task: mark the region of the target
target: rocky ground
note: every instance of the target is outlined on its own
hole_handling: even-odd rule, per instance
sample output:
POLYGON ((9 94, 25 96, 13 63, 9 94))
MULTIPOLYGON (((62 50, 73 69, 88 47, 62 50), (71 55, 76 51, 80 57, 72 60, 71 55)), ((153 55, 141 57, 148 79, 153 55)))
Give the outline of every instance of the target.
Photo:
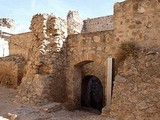
POLYGON ((0 120, 113 120, 99 115, 96 111, 93 111, 93 110, 89 112, 85 110, 81 110, 71 111, 66 110, 60 103, 53 103, 43 106, 39 107, 31 106, 32 105, 17 104, 12 102, 14 97, 16 94, 16 90, 3 87, 0 86, 0 120))

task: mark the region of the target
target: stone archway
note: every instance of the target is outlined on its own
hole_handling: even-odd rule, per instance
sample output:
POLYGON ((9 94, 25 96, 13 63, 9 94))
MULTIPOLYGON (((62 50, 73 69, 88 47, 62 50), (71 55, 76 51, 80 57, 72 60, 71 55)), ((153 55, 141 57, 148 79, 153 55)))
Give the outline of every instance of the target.
MULTIPOLYGON (((81 106, 81 96, 82 80, 85 75, 82 73, 83 69, 82 71, 83 66, 85 66, 91 63, 93 63, 97 62, 97 63, 102 65, 104 68, 105 70, 106 68, 106 63, 102 60, 104 62, 100 62, 89 60, 84 60, 86 61, 79 62, 73 66, 70 66, 66 71, 67 80, 66 84, 67 88, 67 104, 69 104, 68 107, 70 109, 79 109, 81 106), (105 64, 102 64, 103 63, 105 64)), ((104 91, 103 97, 104 103, 105 103, 106 96, 105 94, 105 90, 104 92, 106 86, 107 85, 103 84, 104 86, 103 90, 101 91, 104 91)), ((104 73, 104 78, 106 77, 105 71, 104 73)), ((105 79, 103 79, 103 83, 104 83, 105 79)), ((101 107, 99 107, 99 110, 101 110, 101 107)), ((94 66, 95 68, 99 66, 94 66)), ((93 73, 92 75, 94 75, 93 73)), ((101 106, 103 106, 102 104, 101 106)))
POLYGON ((81 106, 86 107, 93 108, 98 110, 101 111, 103 107, 103 87, 101 81, 96 76, 92 75, 87 75, 83 77, 81 87, 81 106))
MULTIPOLYGON (((108 114, 110 111, 111 101, 112 83, 112 58, 110 58, 106 59, 106 60, 102 58, 101 61, 98 61, 97 58, 95 62, 93 59, 87 60, 82 61, 82 62, 78 62, 75 64, 71 63, 69 67, 68 65, 68 69, 66 69, 66 77, 67 79, 66 84, 67 96, 66 107, 71 110, 78 109, 81 107, 81 90, 82 78, 84 77, 83 72, 83 67, 88 65, 88 64, 97 62, 100 65, 104 66, 104 79, 101 81, 103 86, 103 96, 104 106, 102 110, 102 115, 108 115, 108 114)), ((94 66, 96 68, 100 66, 94 66)), ((92 74, 90 75, 95 75, 93 74, 92 74)), ((81 61, 81 59, 79 60, 81 61)), ((100 70, 99 72, 101 72, 100 70)))

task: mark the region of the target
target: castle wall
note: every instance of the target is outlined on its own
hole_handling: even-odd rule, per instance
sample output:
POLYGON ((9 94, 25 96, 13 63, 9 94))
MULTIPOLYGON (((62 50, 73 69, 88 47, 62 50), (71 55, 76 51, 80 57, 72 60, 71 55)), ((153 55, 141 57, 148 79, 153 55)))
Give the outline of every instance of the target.
MULTIPOLYGON (((119 120, 141 120, 145 119, 152 120, 156 120, 160 118, 159 109, 160 111, 159 103, 160 105, 160 92, 159 94, 160 88, 160 72, 160 68, 156 66, 160 66, 160 61, 159 63, 160 55, 160 50, 159 46, 155 47, 144 47, 140 46, 138 50, 136 51, 133 50, 131 54, 126 56, 125 60, 124 60, 122 65, 118 68, 117 75, 116 73, 113 89, 112 101, 111 110, 111 116, 112 116, 119 120)), ((127 53, 120 53, 121 55, 127 53)))
POLYGON ((29 33, 24 33, 11 36, 9 39, 9 54, 12 55, 16 55, 23 56, 25 59, 26 60, 30 59, 29 58, 30 53, 32 50, 32 44, 33 36, 32 32, 27 32, 29 33))
POLYGON ((141 42, 146 43, 149 41, 159 42, 159 31, 160 27, 159 25, 160 21, 159 17, 160 13, 160 3, 156 0, 151 0, 153 1, 147 0, 143 0, 139 1, 133 0, 127 0, 124 2, 120 3, 116 3, 114 7, 114 21, 115 31, 114 31, 116 36, 115 39, 117 42, 124 41, 129 41, 129 40, 133 41, 137 41, 141 42))
POLYGON ((82 31, 82 33, 97 32, 98 31, 113 30, 114 29, 113 20, 113 16, 103 16, 105 17, 101 17, 90 19, 88 19, 83 21, 84 23, 82 31))
POLYGON ((81 91, 81 84, 82 78, 86 75, 94 75, 98 77, 101 81, 103 85, 104 97, 104 99, 106 95, 105 92, 106 84, 105 79, 106 75, 105 72, 107 67, 106 64, 107 58, 112 56, 112 49, 114 49, 111 44, 113 44, 113 31, 104 31, 102 32, 89 33, 84 34, 72 35, 68 36, 67 43, 67 63, 66 72, 67 82, 66 80, 67 88, 67 98, 69 105, 70 103, 69 107, 80 107, 81 91))
POLYGON ((160 117, 158 113, 159 111, 159 101, 158 103, 159 97, 159 93, 156 91, 159 91, 159 68, 156 68, 156 66, 159 66, 159 44, 160 46, 159 37, 160 39, 159 32, 160 28, 159 24, 160 20, 159 18, 160 10, 160 2, 157 0, 127 0, 121 3, 116 3, 114 7, 114 27, 115 25, 114 34, 115 34, 114 45, 117 46, 116 52, 122 57, 116 57, 116 62, 121 65, 116 66, 118 71, 114 81, 112 101, 111 111, 111 115, 118 119, 130 120, 151 119, 157 119, 160 117), (118 49, 123 45, 120 50, 118 49), (125 42, 127 41, 133 41, 131 42, 125 42), (135 53, 135 48, 137 50, 135 53))

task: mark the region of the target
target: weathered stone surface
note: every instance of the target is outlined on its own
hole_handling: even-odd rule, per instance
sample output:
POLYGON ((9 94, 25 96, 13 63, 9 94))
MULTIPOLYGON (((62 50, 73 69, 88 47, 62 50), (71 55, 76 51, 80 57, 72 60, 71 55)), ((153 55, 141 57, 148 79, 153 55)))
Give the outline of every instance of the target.
POLYGON ((145 119, 159 119, 160 115, 157 114, 160 112, 158 107, 156 107, 160 104, 158 102, 160 98, 159 88, 160 84, 160 79, 159 81, 160 72, 159 74, 160 68, 156 66, 160 66, 160 61, 159 63, 160 55, 160 49, 158 46, 154 48, 141 48, 138 53, 137 58, 131 57, 133 56, 128 56, 124 61, 122 66, 118 68, 118 72, 115 78, 113 91, 111 115, 117 118, 118 119, 134 120, 145 119), (150 53, 152 54, 147 54, 150 53))
POLYGON ((12 54, 16 54, 23 56, 27 61, 27 65, 25 68, 26 72, 23 77, 22 82, 18 90, 17 101, 26 102, 40 105, 43 104, 54 101, 61 102, 66 102, 65 105, 68 105, 72 109, 81 107, 80 101, 81 99, 81 85, 83 76, 88 75, 95 75, 101 80, 104 93, 104 106, 106 105, 107 95, 106 81, 107 65, 106 61, 109 56, 115 58, 116 64, 116 74, 113 91, 112 102, 111 115, 118 119, 134 120, 149 119, 157 120, 159 117, 159 74, 159 56, 160 54, 159 49, 160 41, 159 43, 160 22, 159 17, 160 5, 157 0, 127 0, 120 3, 116 3, 114 7, 114 16, 103 17, 85 20, 83 23, 77 12, 70 12, 68 16, 67 22, 64 20, 53 15, 43 14, 38 14, 33 17, 30 28, 32 32, 27 34, 29 37, 24 40, 18 40, 26 36, 17 35, 12 37, 11 44, 12 54), (27 44, 28 47, 25 54, 24 47, 23 42, 26 42, 29 38, 32 41, 27 44), (138 47, 133 44, 124 44, 120 52, 118 46, 123 44, 123 42, 137 43, 138 47), (21 47, 15 47, 14 43, 18 44, 21 47), (120 53, 120 57, 116 57, 116 53, 120 53))
POLYGON ((16 55, 23 56, 27 62, 30 56, 30 52, 32 51, 32 46, 33 34, 30 32, 27 33, 24 33, 11 36, 9 39, 9 54, 12 55, 16 55))
MULTIPOLYGON (((81 94, 81 84, 83 76, 88 75, 94 75, 100 79, 102 83, 103 89, 104 92, 106 87, 105 83, 106 69, 104 69, 108 66, 106 64, 107 58, 112 54, 112 44, 110 44, 113 38, 113 31, 102 31, 104 32, 88 33, 90 34, 85 33, 85 34, 72 35, 68 36, 67 43, 67 51, 71 53, 67 55, 67 66, 66 75, 67 79, 66 80, 67 94, 68 102, 70 103, 70 107, 73 106, 73 108, 77 107, 77 108, 81 106, 80 104, 81 94), (105 49, 106 46, 111 50, 106 53, 104 49, 105 49)), ((105 95, 104 93, 103 98, 106 98, 106 94, 105 95)), ((104 103, 103 107, 105 105, 104 103)))
POLYGON ((78 11, 69 11, 67 17, 67 27, 68 35, 72 34, 76 34, 81 33, 83 26, 83 21, 81 17, 79 15, 78 11))
POLYGON ((23 78, 22 80, 22 84, 20 85, 18 94, 16 98, 16 101, 24 102, 28 102, 34 104, 43 104, 47 103, 51 101, 63 102, 65 99, 65 77, 61 75, 65 74, 64 73, 65 59, 65 44, 64 44, 67 33, 67 30, 66 23, 63 19, 56 17, 52 15, 44 14, 38 14, 34 16, 33 17, 30 28, 32 31, 32 41, 30 46, 31 50, 29 48, 29 58, 28 63, 26 67, 26 74, 23 78))
POLYGON ((113 16, 106 16, 102 17, 90 19, 87 19, 83 21, 84 23, 82 31, 82 33, 97 32, 98 31, 113 30, 114 28, 113 20, 113 16))

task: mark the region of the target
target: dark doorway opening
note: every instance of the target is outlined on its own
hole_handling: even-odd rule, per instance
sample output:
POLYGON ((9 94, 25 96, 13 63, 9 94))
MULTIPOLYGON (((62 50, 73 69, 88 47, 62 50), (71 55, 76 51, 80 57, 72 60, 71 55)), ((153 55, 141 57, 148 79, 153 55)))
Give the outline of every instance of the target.
POLYGON ((81 94, 81 106, 84 107, 98 109, 96 110, 101 111, 103 107, 103 87, 101 82, 96 76, 90 75, 86 75, 88 76, 84 76, 83 80, 82 78, 81 94))

